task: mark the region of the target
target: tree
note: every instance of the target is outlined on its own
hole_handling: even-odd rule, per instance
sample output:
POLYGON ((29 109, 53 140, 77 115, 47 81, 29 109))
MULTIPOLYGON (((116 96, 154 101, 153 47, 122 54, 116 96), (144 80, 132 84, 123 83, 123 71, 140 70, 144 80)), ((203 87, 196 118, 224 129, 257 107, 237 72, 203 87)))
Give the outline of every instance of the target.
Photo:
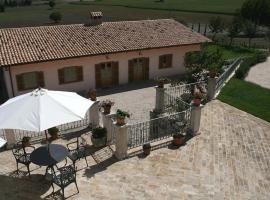
POLYGON ((230 24, 229 23, 228 31, 228 35, 230 38, 230 45, 232 45, 233 41, 233 39, 239 35, 242 30, 243 26, 243 21, 241 17, 239 16, 235 16, 232 20, 230 24))
POLYGON ((52 13, 51 13, 49 17, 50 19, 51 20, 55 22, 55 23, 59 23, 57 22, 61 21, 62 17, 62 14, 59 12, 54 12, 52 13))
POLYGON ((0 3, 0 12, 5 12, 5 5, 2 3, 0 3))
POLYGON ((256 24, 248 20, 247 19, 244 23, 244 31, 245 35, 249 38, 249 47, 251 46, 251 42, 252 38, 254 38, 256 34, 257 30, 256 28, 256 24))
POLYGON ((241 15, 246 19, 251 21, 255 24, 255 28, 258 25, 264 25, 269 26, 270 24, 270 0, 246 0, 243 4, 241 8, 241 15))
POLYGON ((50 0, 49 3, 50 8, 53 9, 55 5, 56 4, 54 0, 50 0))
POLYGON ((210 21, 209 25, 210 31, 214 34, 212 39, 215 40, 216 34, 222 32, 224 30, 225 26, 223 20, 222 21, 221 17, 213 17, 215 18, 211 18, 210 21))

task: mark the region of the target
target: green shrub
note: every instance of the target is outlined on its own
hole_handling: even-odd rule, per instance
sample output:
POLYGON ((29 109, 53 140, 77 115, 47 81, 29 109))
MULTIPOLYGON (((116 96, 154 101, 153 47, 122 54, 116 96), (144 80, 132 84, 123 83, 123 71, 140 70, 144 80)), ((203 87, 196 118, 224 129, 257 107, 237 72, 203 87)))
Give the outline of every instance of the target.
POLYGON ((239 68, 238 69, 235 74, 235 77, 239 79, 244 79, 248 73, 251 67, 257 64, 258 63, 266 61, 268 54, 264 52, 257 52, 252 56, 244 58, 243 62, 241 63, 239 68))
POLYGON ((62 17, 62 14, 59 12, 54 12, 52 13, 51 13, 49 17, 50 19, 51 20, 55 22, 55 23, 59 23, 57 22, 61 21, 62 17))
POLYGON ((97 127, 92 130, 92 134, 93 138, 98 139, 96 138, 101 138, 106 137, 107 131, 107 129, 102 127, 97 127))

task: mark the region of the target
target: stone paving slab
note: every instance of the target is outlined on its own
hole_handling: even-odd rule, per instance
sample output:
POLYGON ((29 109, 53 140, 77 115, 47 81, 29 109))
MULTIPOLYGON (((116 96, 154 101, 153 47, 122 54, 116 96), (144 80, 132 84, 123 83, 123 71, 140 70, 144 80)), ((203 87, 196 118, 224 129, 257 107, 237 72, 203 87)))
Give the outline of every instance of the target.
MULTIPOLYGON (((111 199, 119 200, 134 199, 189 200, 198 200, 209 199, 220 200, 224 199, 255 200, 270 200, 270 124, 262 120, 219 101, 215 100, 203 107, 200 134, 189 140, 186 145, 178 149, 162 148, 151 152, 151 155, 145 158, 138 156, 121 161, 117 161, 112 155, 110 148, 105 148, 98 151, 92 156, 88 156, 89 167, 87 168, 84 160, 79 161, 78 166, 79 170, 77 174, 80 193, 70 197, 69 200, 82 200, 87 199, 96 200, 111 199)), ((10 151, 0 152, 0 199, 8 200, 19 199, 59 199, 59 195, 53 198, 51 194, 52 190, 48 185, 40 180, 45 169, 37 166, 31 165, 33 177, 30 179, 26 177, 17 178, 13 172, 15 168, 15 163, 10 151)), ((67 188, 67 196, 77 193, 75 186, 71 185, 67 188)), ((59 140, 60 144, 67 141, 59 140)))

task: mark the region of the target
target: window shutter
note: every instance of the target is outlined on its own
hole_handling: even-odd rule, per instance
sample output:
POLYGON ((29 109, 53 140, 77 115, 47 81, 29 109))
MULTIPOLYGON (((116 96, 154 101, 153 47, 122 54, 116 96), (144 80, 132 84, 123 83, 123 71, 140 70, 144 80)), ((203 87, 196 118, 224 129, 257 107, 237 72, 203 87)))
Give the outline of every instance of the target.
POLYGON ((95 76, 96 84, 96 88, 100 88, 102 86, 101 77, 101 65, 100 64, 96 64, 95 67, 95 76))
POLYGON ((163 56, 159 56, 159 69, 162 69, 163 68, 162 64, 163 56))
POLYGON ((128 63, 129 67, 128 68, 128 74, 129 82, 132 82, 133 81, 134 73, 134 60, 129 60, 128 63))
POLYGON ((77 81, 83 81, 83 67, 81 66, 77 66, 76 69, 77 77, 77 81))
POLYGON ((63 84, 64 82, 64 68, 60 69, 58 69, 58 76, 59 84, 63 84))
POLYGON ((24 90, 24 87, 23 78, 21 74, 17 75, 16 76, 17 88, 19 91, 24 90))
POLYGON ((144 80, 149 80, 149 58, 147 57, 148 58, 144 58, 144 64, 143 62, 144 65, 143 66, 144 80))
POLYGON ((112 74, 113 78, 112 76, 113 84, 114 85, 118 85, 119 83, 119 66, 118 62, 113 62, 112 65, 112 74))
POLYGON ((172 67, 172 54, 168 54, 166 57, 166 63, 168 68, 172 67))
POLYGON ((38 87, 44 87, 45 85, 44 78, 44 74, 41 70, 40 72, 37 72, 38 87))

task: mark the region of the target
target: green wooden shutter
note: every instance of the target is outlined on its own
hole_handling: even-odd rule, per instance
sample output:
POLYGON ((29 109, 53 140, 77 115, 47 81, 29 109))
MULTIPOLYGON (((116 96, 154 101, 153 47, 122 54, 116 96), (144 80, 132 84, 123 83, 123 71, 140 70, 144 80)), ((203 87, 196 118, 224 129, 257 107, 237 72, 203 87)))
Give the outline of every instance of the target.
POLYGON ((60 69, 58 69, 58 78, 59 84, 63 84, 65 82, 64 77, 64 68, 60 69))
POLYGON ((163 56, 159 56, 159 69, 162 69, 163 68, 162 64, 163 56))
POLYGON ((119 66, 118 62, 113 62, 112 65, 112 79, 113 85, 118 85, 119 83, 119 66))
POLYGON ((83 67, 81 66, 76 66, 77 80, 78 81, 83 81, 83 67))
POLYGON ((172 67, 172 57, 173 55, 172 54, 168 54, 166 57, 166 64, 167 66, 166 67, 168 68, 172 67))
POLYGON ((40 87, 44 87, 45 85, 44 77, 44 73, 41 71, 39 72, 37 72, 38 82, 38 86, 40 87))
POLYGON ((144 59, 144 64, 143 62, 144 65, 143 66, 144 80, 149 80, 149 58, 147 57, 145 58, 144 59))
POLYGON ((23 78, 22 74, 18 74, 20 75, 16 75, 17 88, 19 91, 24 90, 24 87, 23 78))
POLYGON ((100 64, 96 64, 95 67, 95 76, 96 84, 96 88, 100 88, 102 86, 101 75, 101 65, 100 64))
POLYGON ((129 82, 132 82, 134 78, 134 60, 132 59, 133 60, 129 60, 128 63, 128 74, 129 82))

